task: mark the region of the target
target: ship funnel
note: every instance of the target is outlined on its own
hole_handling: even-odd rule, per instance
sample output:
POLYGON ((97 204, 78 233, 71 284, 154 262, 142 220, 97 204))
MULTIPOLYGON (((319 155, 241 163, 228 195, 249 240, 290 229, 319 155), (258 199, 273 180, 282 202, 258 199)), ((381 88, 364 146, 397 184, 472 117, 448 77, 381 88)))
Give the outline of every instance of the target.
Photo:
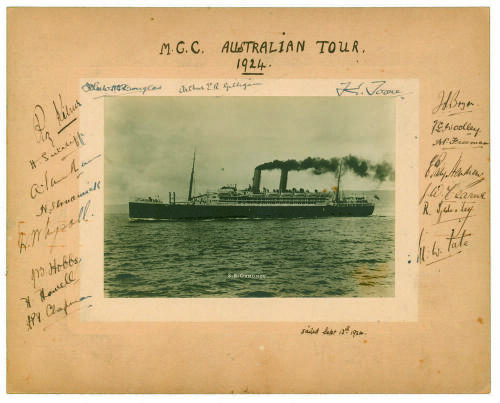
POLYGON ((261 170, 257 168, 254 171, 253 181, 252 188, 252 192, 255 193, 260 193, 261 174, 261 170))
POLYGON ((287 186, 288 174, 288 170, 284 169, 282 169, 281 172, 279 188, 280 193, 282 193, 286 192, 287 186))

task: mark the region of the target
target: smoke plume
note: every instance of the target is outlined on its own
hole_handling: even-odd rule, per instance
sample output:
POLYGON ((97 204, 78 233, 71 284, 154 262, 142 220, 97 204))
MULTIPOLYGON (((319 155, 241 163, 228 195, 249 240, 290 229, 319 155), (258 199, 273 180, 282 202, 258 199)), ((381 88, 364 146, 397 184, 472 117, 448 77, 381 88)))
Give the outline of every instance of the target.
POLYGON ((311 172, 316 175, 320 175, 326 173, 332 173, 337 174, 340 166, 342 163, 342 172, 349 171, 360 177, 367 178, 381 182, 388 180, 394 180, 394 171, 392 165, 385 161, 378 163, 374 163, 368 160, 358 158, 352 155, 349 155, 344 157, 327 159, 308 157, 301 161, 291 159, 284 161, 276 160, 264 163, 256 167, 256 169, 263 170, 271 170, 278 169, 292 171, 312 170, 311 172))

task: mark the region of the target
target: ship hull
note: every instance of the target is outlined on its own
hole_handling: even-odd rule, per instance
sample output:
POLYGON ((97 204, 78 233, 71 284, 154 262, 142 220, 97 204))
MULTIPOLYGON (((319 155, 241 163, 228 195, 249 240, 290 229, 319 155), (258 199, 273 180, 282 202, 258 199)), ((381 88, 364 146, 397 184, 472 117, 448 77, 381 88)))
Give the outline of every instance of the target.
POLYGON ((310 205, 216 205, 178 204, 145 203, 138 202, 129 202, 129 215, 130 219, 144 220, 151 219, 155 220, 170 219, 200 219, 223 218, 307 218, 337 216, 338 217, 363 217, 371 215, 374 210, 374 205, 370 203, 358 204, 310 205))

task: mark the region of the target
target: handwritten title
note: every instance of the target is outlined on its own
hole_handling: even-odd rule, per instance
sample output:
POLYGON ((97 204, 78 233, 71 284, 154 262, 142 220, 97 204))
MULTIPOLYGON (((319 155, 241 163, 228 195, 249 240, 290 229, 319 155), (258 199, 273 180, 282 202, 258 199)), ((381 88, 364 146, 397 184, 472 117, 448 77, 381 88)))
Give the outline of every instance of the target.
MULTIPOLYGON (((365 53, 365 50, 360 47, 359 41, 354 39, 342 40, 327 40, 323 39, 314 41, 312 43, 302 40, 283 39, 281 40, 271 40, 257 41, 253 40, 231 41, 225 41, 216 52, 226 55, 236 55, 240 56, 232 62, 238 73, 245 76, 261 76, 272 67, 271 62, 277 59, 273 58, 278 55, 301 54, 306 54, 310 52, 323 55, 356 55, 365 53)), ((205 49, 200 40, 187 41, 183 40, 169 41, 162 42, 160 46, 159 55, 163 56, 180 55, 189 55, 200 56, 205 54, 205 49)), ((286 36, 285 31, 281 35, 286 36)))

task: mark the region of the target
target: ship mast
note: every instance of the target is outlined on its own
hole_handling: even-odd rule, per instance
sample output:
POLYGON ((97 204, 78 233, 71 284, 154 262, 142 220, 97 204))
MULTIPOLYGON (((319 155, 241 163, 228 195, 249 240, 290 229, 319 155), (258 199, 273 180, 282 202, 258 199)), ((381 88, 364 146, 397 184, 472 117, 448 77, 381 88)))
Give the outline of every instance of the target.
POLYGON ((338 180, 337 189, 336 198, 336 202, 339 202, 340 196, 339 198, 340 192, 340 183, 342 167, 342 162, 340 162, 338 173, 338 180))
POLYGON ((192 191, 194 179, 194 175, 195 159, 195 150, 194 152, 193 159, 192 170, 190 179, 189 190, 188 201, 191 201, 192 199, 192 191))

